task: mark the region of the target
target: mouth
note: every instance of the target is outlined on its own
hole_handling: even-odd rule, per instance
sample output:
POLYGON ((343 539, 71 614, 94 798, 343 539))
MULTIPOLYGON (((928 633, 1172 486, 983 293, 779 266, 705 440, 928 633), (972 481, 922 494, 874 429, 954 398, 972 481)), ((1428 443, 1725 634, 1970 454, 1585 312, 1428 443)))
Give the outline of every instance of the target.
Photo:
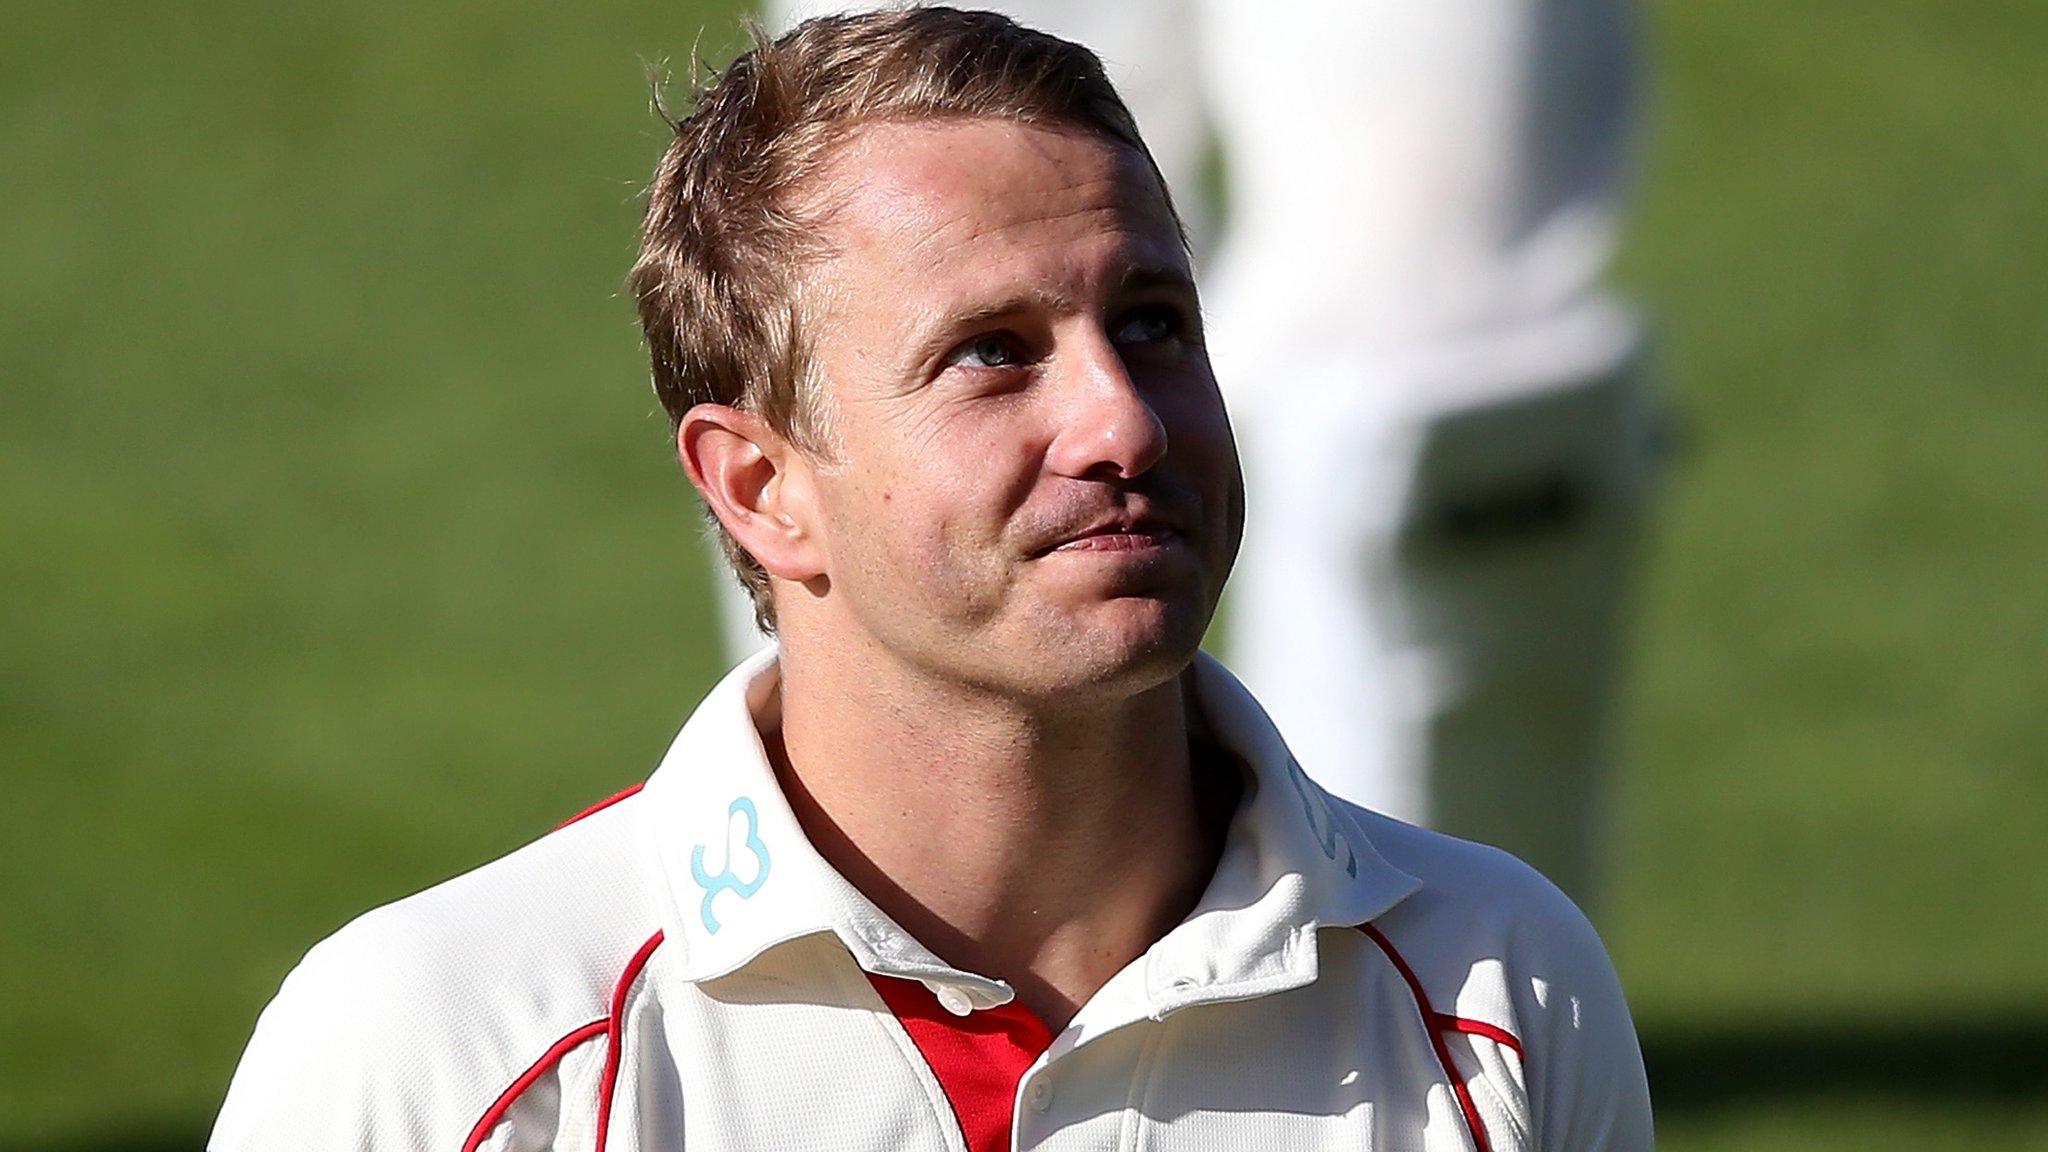
POLYGON ((1173 524, 1148 516, 1119 516, 1102 520, 1067 535, 1040 551, 1040 555, 1087 553, 1133 554, 1151 552, 1186 543, 1185 534, 1173 524))
POLYGON ((1155 523, 1141 523, 1127 528, 1111 528, 1089 531, 1055 546, 1050 552, 1139 552, 1164 548, 1180 539, 1179 532, 1155 523))

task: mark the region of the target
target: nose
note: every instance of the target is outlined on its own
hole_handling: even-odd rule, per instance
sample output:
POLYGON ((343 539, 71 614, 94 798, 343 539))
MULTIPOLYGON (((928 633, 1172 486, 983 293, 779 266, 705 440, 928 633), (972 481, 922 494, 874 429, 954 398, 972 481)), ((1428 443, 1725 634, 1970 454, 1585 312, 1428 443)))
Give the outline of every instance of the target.
POLYGON ((1060 367, 1058 386, 1058 428, 1049 451, 1049 466, 1057 473, 1074 478, 1102 480, 1133 479, 1155 466, 1165 455, 1168 444, 1167 431, 1152 403, 1146 398, 1112 342, 1099 332, 1068 353, 1060 367))

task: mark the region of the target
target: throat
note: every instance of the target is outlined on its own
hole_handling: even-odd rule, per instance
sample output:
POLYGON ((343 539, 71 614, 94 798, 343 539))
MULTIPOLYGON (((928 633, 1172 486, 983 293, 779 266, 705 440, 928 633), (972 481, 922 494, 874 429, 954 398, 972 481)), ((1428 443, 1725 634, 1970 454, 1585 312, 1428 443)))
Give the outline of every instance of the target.
MULTIPOLYGON (((1152 715, 1137 715, 1120 731, 1090 736, 1051 732, 906 745, 918 750, 876 761, 860 755, 818 759, 812 732, 765 732, 763 738, 792 809, 818 853, 883 912, 949 965, 1010 983, 1025 1006, 1056 1031, 1109 979, 1187 917, 1208 885, 1243 788, 1241 768, 1198 731, 1191 735, 1178 685, 1169 683, 1152 715)), ((889 744, 833 742, 834 747, 879 748, 889 744)))

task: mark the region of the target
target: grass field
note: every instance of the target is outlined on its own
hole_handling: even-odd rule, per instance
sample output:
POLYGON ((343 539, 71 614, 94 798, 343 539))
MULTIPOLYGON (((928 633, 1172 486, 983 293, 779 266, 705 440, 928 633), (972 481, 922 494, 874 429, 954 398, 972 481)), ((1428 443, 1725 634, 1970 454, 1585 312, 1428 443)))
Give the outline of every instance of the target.
MULTIPOLYGON (((256 1012, 303 948, 357 911, 496 855, 645 773, 716 668, 695 515, 665 450, 621 280, 661 126, 646 113, 642 61, 732 43, 728 9, 704 4, 277 6, 230 0, 196 11, 116 1, 95 6, 9 4, 0 55, 7 207, 0 224, 0 762, 11 802, 0 808, 0 1151, 153 1152, 197 1148, 256 1012)), ((1622 272, 1657 312, 1687 431, 1650 571, 1634 677, 1616 900, 1602 920, 1643 1024, 1669 1150, 2048 1148, 2048 706, 2048 513, 2048 233, 2034 219, 2048 197, 2048 8, 2023 0, 1825 0, 1793 5, 1666 0, 1655 8, 1660 98, 1643 208, 1622 272)))

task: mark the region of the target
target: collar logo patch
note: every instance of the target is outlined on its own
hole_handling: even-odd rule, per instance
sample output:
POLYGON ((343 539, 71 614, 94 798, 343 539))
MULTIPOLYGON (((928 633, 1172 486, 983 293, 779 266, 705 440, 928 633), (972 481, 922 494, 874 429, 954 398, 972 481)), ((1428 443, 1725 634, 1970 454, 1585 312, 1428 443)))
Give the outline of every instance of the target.
POLYGON ((733 800, 728 809, 727 835, 724 853, 725 869, 716 875, 708 873, 704 865, 706 845, 700 844, 693 847, 690 860, 693 879, 704 891, 699 914, 708 933, 716 934, 721 926, 713 910, 714 898, 721 892, 730 891, 743 900, 751 898, 762 886, 768 877, 771 863, 769 850, 759 834, 757 810, 750 797, 742 796, 733 800), (745 829, 741 844, 753 856, 756 864, 751 879, 742 881, 733 869, 734 857, 731 816, 743 816, 745 829))
POLYGON ((1345 855, 1345 868, 1348 875, 1356 879, 1358 872, 1357 858, 1348 839, 1337 826, 1324 794, 1313 786, 1299 764, 1290 756, 1287 761, 1287 775, 1301 801, 1311 831, 1317 838, 1324 855, 1332 861, 1337 859, 1337 847, 1342 844, 1345 855))

